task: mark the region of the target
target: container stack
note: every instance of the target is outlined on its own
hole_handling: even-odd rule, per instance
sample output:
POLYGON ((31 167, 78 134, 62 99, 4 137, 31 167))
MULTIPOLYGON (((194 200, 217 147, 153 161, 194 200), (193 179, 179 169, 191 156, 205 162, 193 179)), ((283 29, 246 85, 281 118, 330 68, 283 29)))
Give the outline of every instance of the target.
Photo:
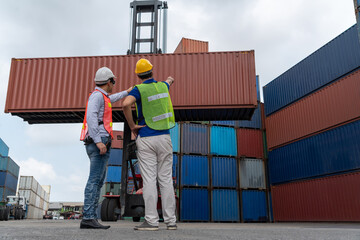
POLYGON ((261 103, 255 111, 251 121, 222 121, 200 122, 181 122, 172 130, 171 134, 174 152, 174 159, 178 159, 180 174, 179 184, 180 194, 180 221, 251 222, 268 221, 267 194, 264 157, 263 128, 261 114, 261 103))
POLYGON ((20 169, 18 165, 8 156, 9 151, 9 147, 5 144, 3 140, 0 137, 0 202, 5 202, 7 197, 8 196, 12 196, 16 195, 16 191, 18 182, 19 170, 20 169))
POLYGON ((360 93, 360 47, 356 24, 306 58, 264 87, 267 140, 269 151, 269 171, 274 217, 274 221, 360 221, 359 197, 358 184, 360 180, 360 93))
POLYGON ((48 209, 49 204, 50 190, 50 186, 46 186, 45 189, 41 186, 33 176, 20 176, 18 195, 26 198, 28 204, 27 213, 27 219, 42 219, 43 216, 48 209))

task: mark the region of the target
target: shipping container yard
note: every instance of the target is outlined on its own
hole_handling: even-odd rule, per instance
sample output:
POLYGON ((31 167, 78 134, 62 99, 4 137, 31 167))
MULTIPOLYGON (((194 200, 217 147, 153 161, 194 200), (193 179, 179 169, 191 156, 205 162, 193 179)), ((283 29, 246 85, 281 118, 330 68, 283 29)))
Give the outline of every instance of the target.
MULTIPOLYGON (((274 62, 263 69, 264 48, 213 51, 208 41, 188 38, 188 33, 179 30, 179 42, 173 52, 167 51, 168 2, 157 1, 130 1, 129 47, 126 53, 90 55, 56 56, 16 55, 10 60, 4 112, 27 125, 40 127, 23 130, 32 140, 13 139, 0 131, 0 239, 67 239, 149 239, 360 239, 360 24, 360 0, 354 0, 355 13, 358 23, 348 26, 299 58, 279 55, 265 61, 274 62), (103 124, 106 136, 113 136, 112 140, 102 147, 88 131, 88 119, 82 126, 82 142, 77 147, 82 149, 83 155, 76 155, 67 143, 69 139, 54 130, 47 134, 38 130, 46 125, 80 125, 88 114, 88 103, 94 87, 94 73, 105 65, 114 73, 103 81, 112 86, 108 93, 122 92, 135 98, 129 91, 136 88, 142 103, 138 117, 139 106, 129 105, 123 100, 112 103, 103 93, 105 104, 92 116, 97 129, 103 124), (152 232, 147 235, 133 229, 139 222, 149 224, 145 206, 155 199, 153 215, 159 214, 159 231, 171 230, 170 214, 175 208, 176 230, 159 236, 152 232), (140 85, 137 62, 141 58, 146 58, 152 67, 144 72, 158 81, 166 80, 166 90, 160 91, 156 86, 157 95, 143 95, 140 85), (167 153, 159 153, 148 145, 142 150, 139 142, 154 139, 168 130, 170 134, 172 153, 169 140, 167 153), (90 183, 94 163, 88 145, 110 157, 96 167, 97 179, 90 183), (82 225, 86 220, 111 226, 109 230, 86 235, 82 225), (141 154, 151 150, 157 165, 150 174, 141 154), (279 59, 289 57, 290 64, 279 73, 273 70, 279 59), (39 145, 38 155, 19 151, 17 144, 23 147, 39 145), (53 147, 62 140, 64 163, 56 162, 60 154, 53 147), (147 127, 149 136, 137 136, 141 120, 147 127), (87 219, 87 213, 94 205, 87 202, 91 197, 97 206, 87 219), (155 123, 166 114, 166 124, 155 123), (60 184, 70 194, 61 196, 60 184), (70 167, 69 160, 83 163, 70 167), (148 197, 150 185, 155 196, 148 197), (132 113, 136 127, 128 118, 132 113), (154 100, 158 101, 156 107, 149 107, 154 100), (46 181, 57 182, 55 187, 46 181), (172 155, 172 168, 170 160, 162 165, 172 155), (149 112, 157 112, 149 118, 149 112), (264 69, 271 72, 263 75, 264 69), (48 141, 49 145, 39 144, 48 141)), ((300 55, 299 50, 290 44, 288 53, 300 55)), ((253 25, 247 31, 249 36, 258 30, 253 25)), ((298 37, 297 29, 286 33, 298 37)), ((242 42, 237 47, 251 46, 242 42)), ((159 140, 157 148, 165 148, 159 140)))

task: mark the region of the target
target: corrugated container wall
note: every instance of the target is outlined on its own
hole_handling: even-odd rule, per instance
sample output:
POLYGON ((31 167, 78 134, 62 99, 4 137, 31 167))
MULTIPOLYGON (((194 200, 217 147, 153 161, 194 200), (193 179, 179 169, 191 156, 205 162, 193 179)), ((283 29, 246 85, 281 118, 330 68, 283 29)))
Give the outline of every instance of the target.
POLYGON ((208 157, 204 156, 199 156, 183 155, 181 159, 181 185, 184 186, 201 186, 205 187, 209 185, 209 170, 208 157))
POLYGON ((268 116, 284 107, 322 87, 331 82, 356 69, 360 66, 360 46, 356 24, 297 64, 268 84, 263 89, 266 115, 268 116))
POLYGON ((237 163, 235 158, 234 158, 213 157, 211 160, 212 165, 211 169, 212 175, 212 186, 215 187, 232 187, 236 188, 237 186, 237 163))
POLYGON ((239 202, 239 196, 238 191, 234 190, 224 189, 214 189, 212 192, 212 202, 211 206, 212 210, 212 221, 229 221, 236 222, 240 221, 239 202))
POLYGON ((331 127, 360 117, 360 96, 359 92, 360 86, 360 70, 358 70, 312 94, 283 109, 273 114, 266 118, 267 134, 269 150, 292 141, 327 129, 331 127))
POLYGON ((265 174, 264 163, 262 159, 251 159, 245 158, 240 160, 240 167, 239 171, 240 175, 240 187, 243 188, 247 189, 252 188, 264 189, 266 188, 265 179, 265 174))
POLYGON ((272 194, 274 217, 275 221, 348 221, 360 221, 360 193, 359 189, 360 183, 360 172, 347 174, 311 180, 285 184, 272 187, 272 194))
MULTIPOLYGON (((164 80, 169 76, 174 77, 178 83, 169 89, 177 121, 226 120, 236 120, 249 119, 257 105, 254 51, 244 51, 240 52, 224 52, 204 53, 137 55, 80 57, 12 59, 5 111, 19 116, 30 123, 49 123, 82 122, 88 95, 94 88, 94 74, 99 67, 108 66, 120 80, 114 87, 113 92, 118 92, 140 83, 134 73, 135 64, 140 58, 144 57, 150 60, 154 66, 154 78, 158 80, 164 80), (74 84, 73 79, 77 79, 74 84)), ((122 106, 120 101, 113 105, 113 121, 123 121, 122 106)))
POLYGON ((0 155, 4 157, 7 157, 9 152, 9 148, 1 138, 0 139, 0 155))
POLYGON ((234 128, 223 127, 217 126, 212 126, 210 129, 210 153, 215 155, 232 156, 237 156, 236 136, 236 132, 234 128))
POLYGON ((197 189, 185 188, 181 191, 180 212, 180 221, 210 221, 210 212, 209 193, 207 189, 197 189))
POLYGON ((184 123, 181 127, 182 137, 181 135, 182 151, 180 152, 188 154, 190 153, 203 154, 205 155, 209 153, 209 134, 207 125, 199 124, 184 123))
POLYGON ((18 178, 17 178, 7 171, 0 171, 0 187, 3 187, 11 189, 16 191, 17 188, 18 178))
POLYGON ((180 124, 176 123, 174 128, 170 129, 170 134, 173 150, 173 152, 180 152, 180 124))
POLYGON ((8 196, 12 196, 16 195, 16 190, 8 189, 10 188, 0 187, 0 202, 5 202, 7 197, 8 196))
POLYGON ((240 128, 236 130, 237 140, 237 146, 238 156, 242 156, 258 158, 264 158, 263 150, 263 132, 262 130, 252 129, 246 129, 240 128))
POLYGON ((208 42, 204 41, 194 40, 195 39, 182 38, 175 50, 174 53, 189 53, 204 52, 208 52, 208 42))
POLYGON ((360 143, 359 139, 360 133, 360 121, 356 121, 319 134, 273 150, 269 152, 269 167, 270 183, 275 184, 300 179, 351 170, 360 168, 360 143))
POLYGON ((110 150, 110 156, 108 161, 108 165, 113 165, 118 166, 122 165, 123 153, 123 149, 114 149, 114 148, 110 150))
POLYGON ((252 222, 257 221, 264 222, 268 220, 266 197, 266 196, 264 191, 248 190, 243 190, 242 193, 242 213, 243 221, 248 222, 252 222))
POLYGON ((0 156, 0 171, 7 171, 14 175, 17 179, 19 175, 19 171, 20 167, 9 157, 6 157, 0 156))
POLYGON ((106 182, 113 182, 120 183, 121 181, 121 166, 109 166, 107 167, 106 182))
POLYGON ((35 178, 32 176, 20 176, 19 187, 19 189, 23 190, 27 190, 29 189, 33 191, 35 193, 37 192, 38 186, 39 185, 35 178))

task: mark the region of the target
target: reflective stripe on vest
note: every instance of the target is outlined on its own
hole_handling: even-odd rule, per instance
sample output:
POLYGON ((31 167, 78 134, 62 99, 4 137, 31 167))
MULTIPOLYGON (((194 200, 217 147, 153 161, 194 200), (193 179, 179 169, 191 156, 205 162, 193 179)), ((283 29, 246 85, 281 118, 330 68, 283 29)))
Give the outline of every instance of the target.
MULTIPOLYGON (((110 98, 100 91, 96 89, 93 93, 96 91, 100 92, 103 96, 104 100, 104 108, 103 121, 103 125, 105 129, 110 135, 113 140, 113 130, 112 125, 113 127, 112 118, 112 107, 111 103, 110 98)), ((88 126, 86 118, 87 117, 88 103, 89 99, 88 99, 86 107, 86 110, 83 122, 80 139, 82 141, 84 140, 86 135, 88 131, 88 126)), ((90 96, 92 94, 91 92, 90 96)))
POLYGON ((147 126, 152 129, 157 130, 166 130, 171 128, 175 126, 175 117, 167 85, 163 82, 155 82, 157 83, 152 83, 136 85, 140 93, 141 98, 142 110, 143 115, 147 126))

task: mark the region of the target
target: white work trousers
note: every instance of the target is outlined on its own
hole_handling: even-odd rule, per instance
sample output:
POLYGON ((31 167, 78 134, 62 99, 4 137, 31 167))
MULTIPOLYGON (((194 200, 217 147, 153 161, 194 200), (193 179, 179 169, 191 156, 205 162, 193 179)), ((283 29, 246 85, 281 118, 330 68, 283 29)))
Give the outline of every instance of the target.
POLYGON ((172 175, 173 153, 171 139, 169 134, 161 135, 141 138, 139 135, 136 141, 137 149, 137 156, 138 158, 143 181, 143 196, 145 204, 145 220, 151 225, 158 226, 159 222, 159 218, 157 210, 158 191, 157 190, 157 180, 159 184, 161 195, 162 210, 164 221, 167 225, 176 223, 176 217, 175 212, 176 208, 175 203, 175 199, 172 175))

